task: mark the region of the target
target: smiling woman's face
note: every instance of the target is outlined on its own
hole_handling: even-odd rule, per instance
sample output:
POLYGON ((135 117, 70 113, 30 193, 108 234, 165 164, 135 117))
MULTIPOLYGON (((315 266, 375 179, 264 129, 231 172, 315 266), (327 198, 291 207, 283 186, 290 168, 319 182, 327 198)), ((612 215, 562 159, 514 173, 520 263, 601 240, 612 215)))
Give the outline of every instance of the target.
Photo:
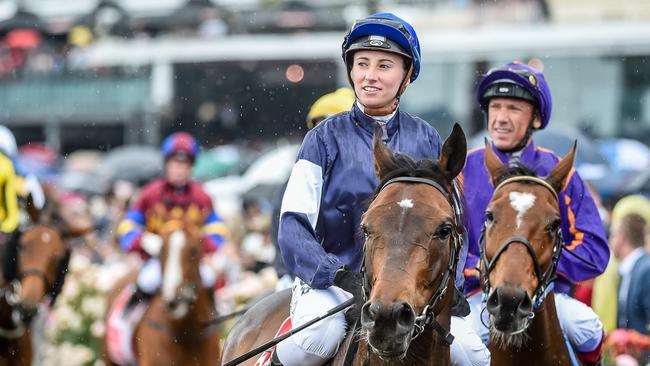
POLYGON ((393 103, 406 72, 404 68, 404 61, 403 57, 393 53, 381 51, 371 51, 364 50, 357 51, 354 55, 352 68, 350 74, 356 95, 362 105, 368 108, 381 108, 389 105, 393 103))

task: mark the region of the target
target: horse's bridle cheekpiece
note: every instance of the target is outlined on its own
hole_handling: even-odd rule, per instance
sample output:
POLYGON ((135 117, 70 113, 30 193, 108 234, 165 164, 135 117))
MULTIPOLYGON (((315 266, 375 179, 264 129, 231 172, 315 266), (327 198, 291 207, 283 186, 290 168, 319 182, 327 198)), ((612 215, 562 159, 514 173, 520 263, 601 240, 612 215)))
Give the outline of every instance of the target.
MULTIPOLYGON (((463 235, 458 224, 461 220, 462 215, 461 211, 462 207, 459 201, 459 196, 456 184, 452 184, 454 191, 451 195, 438 183, 432 179, 417 177, 403 177, 392 178, 383 184, 379 192, 391 184, 401 182, 405 183, 426 184, 433 187, 443 195, 450 205, 454 214, 456 222, 454 233, 452 236, 452 250, 447 268, 437 288, 429 299, 427 304, 419 315, 415 318, 414 330, 410 340, 417 338, 424 330, 426 326, 431 325, 434 330, 439 334, 444 342, 450 346, 455 337, 436 320, 437 314, 434 313, 437 302, 444 297, 448 288, 449 277, 454 278, 459 258, 460 251, 463 241, 463 235)), ((370 296, 371 286, 365 266, 365 252, 361 270, 363 281, 363 288, 364 300, 367 301, 370 296)))
MULTIPOLYGON (((525 246, 533 261, 534 268, 538 283, 531 300, 535 310, 539 307, 543 301, 546 295, 552 287, 552 283, 556 277, 556 271, 563 247, 563 239, 561 225, 557 228, 550 265, 546 271, 542 273, 537 255, 534 249, 528 239, 520 236, 514 236, 510 237, 503 242, 492 259, 488 259, 486 252, 486 244, 485 235, 487 223, 485 223, 482 229, 480 239, 480 252, 483 269, 481 273, 484 293, 489 294, 491 290, 489 275, 496 265, 499 258, 508 248, 512 243, 519 243, 525 246)), ((505 180, 496 187, 493 194, 508 184, 516 182, 529 182, 542 186, 551 192, 553 196, 559 204, 558 195, 554 188, 547 182, 541 178, 530 176, 516 176, 505 180)))

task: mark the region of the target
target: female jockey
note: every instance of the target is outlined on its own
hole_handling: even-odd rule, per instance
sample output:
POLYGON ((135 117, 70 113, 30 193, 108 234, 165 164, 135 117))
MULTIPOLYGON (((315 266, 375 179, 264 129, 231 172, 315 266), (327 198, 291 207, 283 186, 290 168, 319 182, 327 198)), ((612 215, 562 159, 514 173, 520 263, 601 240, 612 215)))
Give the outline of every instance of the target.
MULTIPOLYGON (((573 252, 592 264, 586 263, 566 253, 561 255, 557 271, 558 278, 554 282, 556 307, 560 325, 588 365, 595 364, 599 359, 603 336, 602 324, 592 309, 569 296, 573 283, 590 279, 602 273, 608 263, 609 251, 603 226, 593 199, 577 172, 573 172, 568 179, 565 189, 559 194, 563 236, 566 250, 573 252)), ((553 152, 534 145, 531 133, 547 126, 551 117, 552 103, 550 90, 543 74, 530 66, 519 63, 510 63, 490 70, 478 84, 477 99, 486 117, 488 132, 492 141, 492 147, 505 165, 517 162, 531 168, 540 176, 547 176, 559 159, 553 152)), ((469 152, 462 177, 467 208, 469 251, 465 268, 465 292, 472 308, 471 319, 482 338, 487 342, 488 332, 480 315, 485 305, 482 299, 476 267, 479 261, 479 242, 487 205, 493 193, 493 188, 484 161, 485 148, 479 148, 469 152)))
MULTIPOLYGON (((420 49, 417 36, 410 24, 390 13, 378 13, 356 22, 345 38, 342 47, 342 55, 347 68, 347 76, 356 96, 356 101, 351 110, 329 117, 307 133, 292 171, 282 203, 279 236, 279 243, 288 271, 297 276, 292 289, 293 293, 290 310, 293 327, 299 326, 352 297, 361 295, 361 276, 359 272, 363 256, 363 239, 356 235, 363 210, 378 184, 374 169, 372 147, 373 131, 380 126, 383 140, 392 150, 411 156, 415 159, 438 158, 441 148, 441 140, 436 130, 424 121, 399 110, 400 97, 408 85, 416 79, 420 71, 420 49)), ((347 330, 344 313, 338 313, 279 343, 271 358, 271 365, 321 365, 334 356, 347 330)), ((452 331, 457 341, 452 344, 452 359, 455 365, 489 365, 489 353, 462 317, 452 317, 452 331)))

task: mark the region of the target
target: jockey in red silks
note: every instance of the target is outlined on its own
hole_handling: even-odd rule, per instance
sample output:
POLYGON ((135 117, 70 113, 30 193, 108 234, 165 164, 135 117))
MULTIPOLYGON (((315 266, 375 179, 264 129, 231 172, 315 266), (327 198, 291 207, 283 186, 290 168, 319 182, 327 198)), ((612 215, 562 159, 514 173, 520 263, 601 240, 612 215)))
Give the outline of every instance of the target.
MULTIPOLYGON (((205 217, 203 228, 203 243, 204 253, 214 253, 223 244, 226 228, 222 220, 213 208, 211 199, 204 191, 200 184, 191 180, 191 170, 200 147, 197 142, 189 133, 179 132, 170 135, 163 141, 162 150, 165 162, 164 167, 164 177, 154 180, 145 186, 137 200, 128 210, 118 228, 119 242, 122 248, 127 251, 140 253, 145 262, 138 275, 137 288, 126 306, 125 314, 138 302, 151 298, 161 285, 161 267, 157 256, 162 244, 161 238, 154 234, 160 232, 166 221, 174 218, 183 219, 187 215, 198 218, 205 217)), ((202 263, 200 269, 203 285, 207 288, 214 286, 216 279, 214 271, 206 264, 202 263)))

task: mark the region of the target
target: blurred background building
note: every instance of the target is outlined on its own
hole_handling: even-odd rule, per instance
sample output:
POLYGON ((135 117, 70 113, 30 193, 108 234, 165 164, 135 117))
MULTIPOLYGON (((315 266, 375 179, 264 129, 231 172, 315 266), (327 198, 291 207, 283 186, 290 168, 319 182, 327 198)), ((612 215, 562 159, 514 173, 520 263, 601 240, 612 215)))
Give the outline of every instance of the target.
MULTIPOLYGON (((407 90, 402 107, 435 125, 445 136, 454 122, 459 121, 468 133, 480 135, 484 122, 473 95, 478 76, 491 67, 512 60, 540 59, 554 96, 553 128, 565 139, 547 138, 552 147, 564 153, 574 138, 580 139, 584 175, 609 190, 621 182, 607 182, 607 164, 597 146, 589 146, 594 139, 630 138, 648 145, 650 138, 650 2, 639 0, 504 0, 494 1, 472 0, 301 0, 0 0, 0 123, 12 128, 20 144, 39 141, 63 155, 82 149, 107 150, 125 144, 155 144, 169 132, 182 129, 199 136, 204 147, 242 143, 259 147, 274 143, 279 139, 299 142, 305 132, 304 119, 310 104, 319 96, 347 84, 339 49, 345 31, 354 20, 377 10, 397 12, 417 27, 422 45, 423 70, 419 81, 407 90)), ((646 178, 635 185, 648 185, 646 178)))

